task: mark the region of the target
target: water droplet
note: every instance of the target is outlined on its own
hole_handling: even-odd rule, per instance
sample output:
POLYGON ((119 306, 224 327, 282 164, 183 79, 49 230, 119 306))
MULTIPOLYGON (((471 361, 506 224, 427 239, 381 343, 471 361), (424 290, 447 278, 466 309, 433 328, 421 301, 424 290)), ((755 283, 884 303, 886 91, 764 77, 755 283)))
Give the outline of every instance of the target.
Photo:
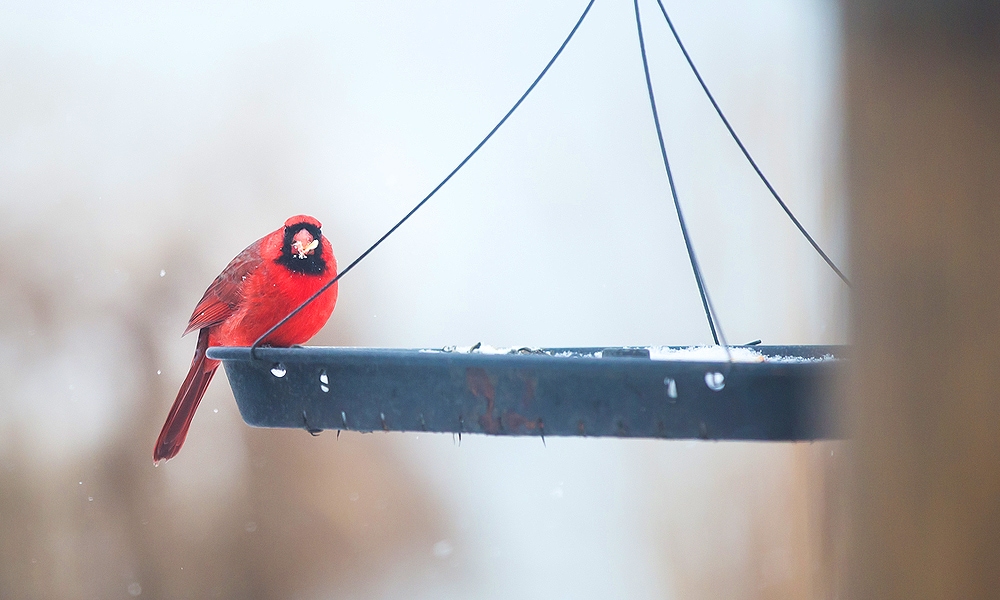
POLYGON ((136 597, 140 595, 142 591, 141 585, 137 582, 133 582, 128 586, 127 590, 130 596, 136 597))
POLYGON ((454 549, 450 542, 447 540, 442 540, 434 544, 433 549, 433 555, 440 559, 446 558, 452 554, 454 549))
POLYGON ((161 278, 165 276, 166 275, 166 271, 163 269, 161 269, 159 274, 161 278))
POLYGON ((709 372, 705 374, 705 381, 708 388, 714 391, 721 391, 725 386, 725 378, 723 374, 719 372, 709 372))
POLYGON ((664 385, 667 387, 667 394, 669 398, 675 399, 678 397, 676 381, 673 379, 668 377, 663 380, 664 385))
POLYGON ((329 384, 329 379, 326 371, 322 370, 320 373, 319 377, 319 381, 323 384, 329 384))
POLYGON ((329 388, 327 385, 321 384, 320 387, 321 391, 325 393, 329 392, 329 388))
POLYGON ((246 532, 252 533, 256 531, 257 530, 257 526, 256 522, 252 521, 246 523, 245 528, 246 532))
POLYGON ((214 409, 213 410, 214 413, 218 413, 219 411, 220 410, 216 408, 214 409))
POLYGON ((81 481, 77 482, 80 484, 78 485, 82 485, 84 483, 81 481))
POLYGON ((281 378, 285 376, 287 372, 285 366, 281 363, 275 363, 271 369, 271 373, 276 377, 281 378))
POLYGON ((157 375, 161 375, 162 371, 161 370, 157 370, 157 375))
POLYGON ((91 495, 89 498, 88 496, 88 501, 92 502, 94 499, 91 495))

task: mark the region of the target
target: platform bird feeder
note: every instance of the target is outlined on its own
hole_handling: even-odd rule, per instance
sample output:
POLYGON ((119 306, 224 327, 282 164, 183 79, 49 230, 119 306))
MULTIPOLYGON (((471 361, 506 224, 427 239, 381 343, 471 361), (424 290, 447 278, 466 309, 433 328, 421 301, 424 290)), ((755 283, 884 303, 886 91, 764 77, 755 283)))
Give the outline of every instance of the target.
POLYGON ((248 348, 210 348, 208 356, 222 360, 241 413, 247 424, 260 427, 302 428, 314 432, 324 430, 443 432, 499 435, 624 437, 687 439, 796 441, 838 437, 827 418, 829 389, 845 349, 832 346, 758 346, 751 349, 733 347, 734 361, 712 359, 707 348, 632 348, 512 349, 504 352, 454 349, 428 350, 316 347, 258 349, 253 359, 248 348))

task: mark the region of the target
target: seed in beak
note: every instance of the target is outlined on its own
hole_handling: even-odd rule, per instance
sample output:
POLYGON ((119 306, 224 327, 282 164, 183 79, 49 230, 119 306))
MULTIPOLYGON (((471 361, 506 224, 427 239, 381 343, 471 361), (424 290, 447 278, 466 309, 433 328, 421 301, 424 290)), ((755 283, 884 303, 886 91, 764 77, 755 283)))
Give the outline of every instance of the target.
POLYGON ((299 240, 293 241, 292 248, 296 252, 296 257, 300 259, 304 259, 314 251, 319 246, 319 240, 315 239, 306 244, 299 240))

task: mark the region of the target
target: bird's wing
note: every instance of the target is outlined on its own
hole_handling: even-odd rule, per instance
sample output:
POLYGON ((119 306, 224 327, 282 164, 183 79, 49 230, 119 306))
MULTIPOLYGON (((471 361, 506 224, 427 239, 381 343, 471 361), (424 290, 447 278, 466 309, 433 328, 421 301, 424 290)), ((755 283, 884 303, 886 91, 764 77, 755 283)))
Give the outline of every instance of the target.
POLYGON ((232 315, 243 298, 244 281, 263 263, 260 252, 261 239, 249 246, 233 259, 209 287, 194 310, 184 335, 195 330, 219 324, 232 315))

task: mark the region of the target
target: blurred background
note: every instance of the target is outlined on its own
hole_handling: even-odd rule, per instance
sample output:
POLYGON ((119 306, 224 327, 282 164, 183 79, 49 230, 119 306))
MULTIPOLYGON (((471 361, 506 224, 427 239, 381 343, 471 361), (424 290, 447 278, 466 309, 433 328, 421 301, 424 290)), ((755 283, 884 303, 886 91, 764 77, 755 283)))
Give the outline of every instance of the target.
MULTIPOLYGON (((844 500, 836 485, 843 447, 838 443, 786 444, 551 438, 504 439, 479 436, 332 433, 251 429, 242 423, 224 376, 215 378, 178 458, 154 469, 152 445, 191 360, 195 339, 179 337, 204 289, 234 255, 296 213, 317 215, 343 266, 355 258, 440 181, 498 121, 551 57, 585 7, 584 0, 227 3, 7 2, 0 10, 0 598, 741 598, 834 597, 838 592, 844 500)), ((494 139, 418 214, 341 282, 340 305, 313 344, 403 347, 693 344, 711 342, 669 197, 645 91, 631 1, 600 0, 550 73, 494 139)), ((687 69, 654 2, 642 1, 647 48, 678 191, 709 288, 730 343, 845 343, 846 289, 793 228, 745 162, 687 69)), ((839 264, 846 262, 846 226, 840 156, 839 15, 830 0, 665 3, 707 82, 755 157, 799 218, 839 264)))

